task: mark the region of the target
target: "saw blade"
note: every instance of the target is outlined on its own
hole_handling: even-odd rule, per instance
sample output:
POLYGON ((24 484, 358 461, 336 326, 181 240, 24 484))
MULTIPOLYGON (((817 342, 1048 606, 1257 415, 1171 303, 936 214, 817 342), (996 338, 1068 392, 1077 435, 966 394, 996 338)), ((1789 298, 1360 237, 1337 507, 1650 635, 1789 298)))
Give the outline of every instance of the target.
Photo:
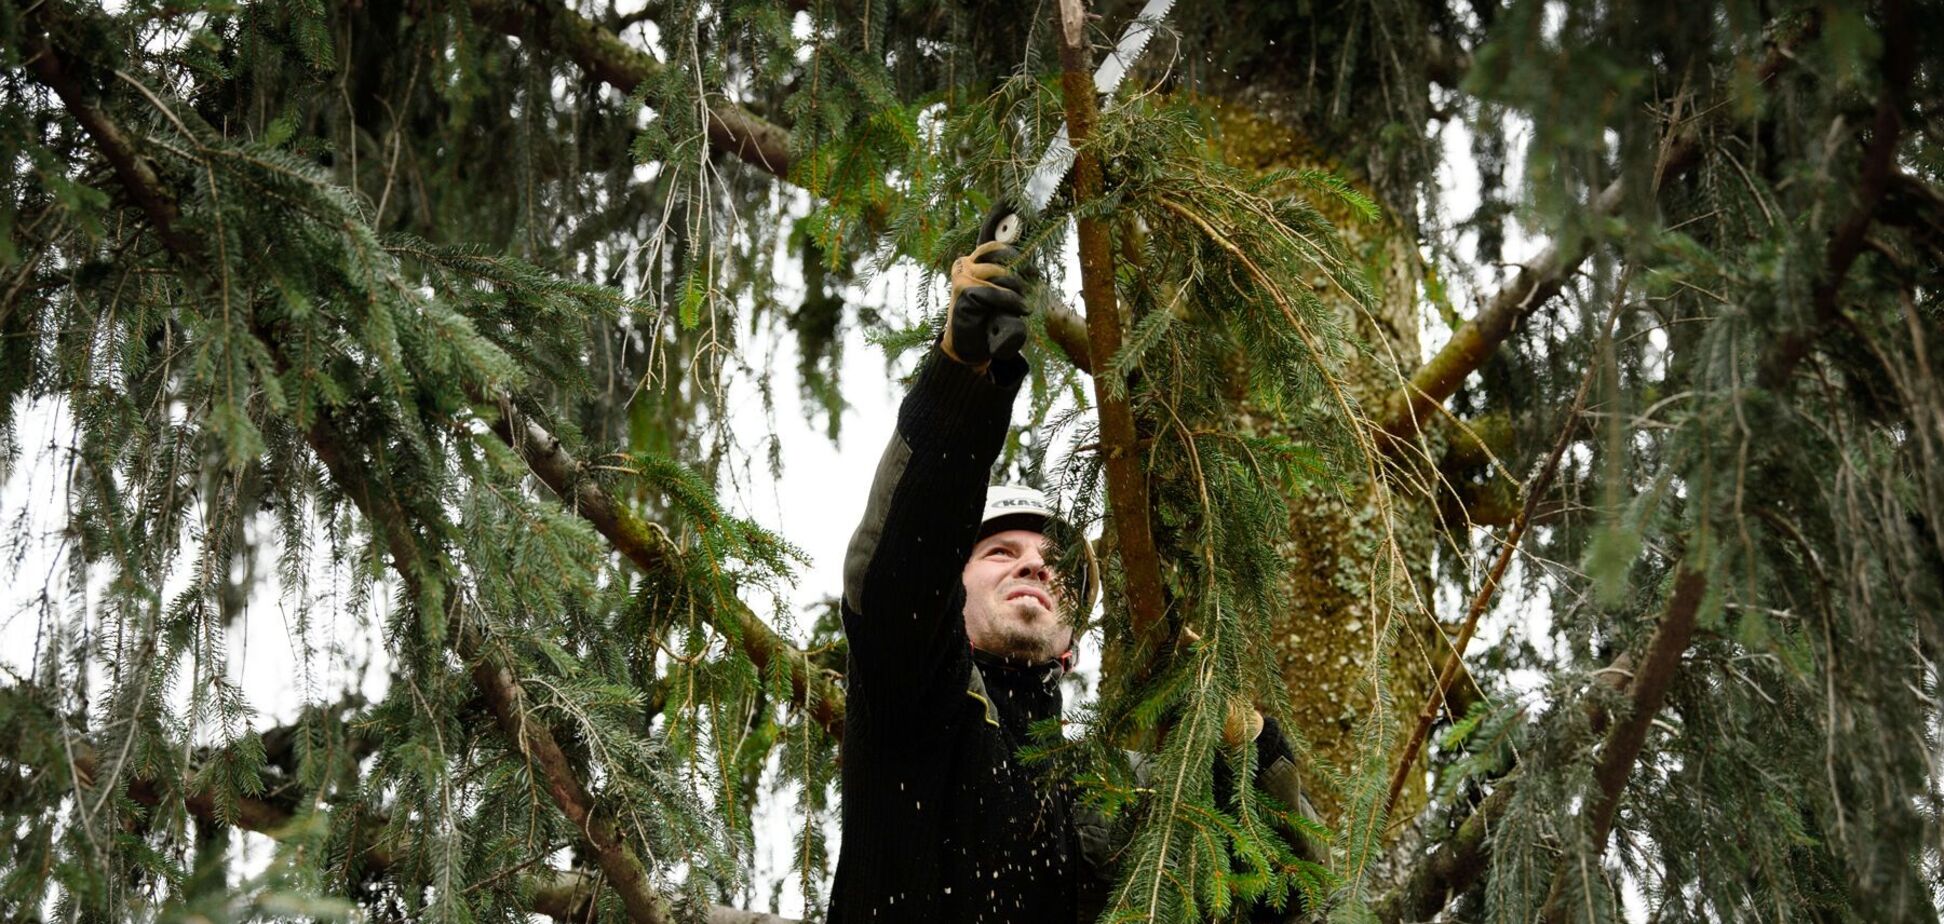
MULTIPOLYGON (((1114 49, 1097 67, 1094 76, 1096 92, 1103 95, 1112 93, 1117 88, 1148 45, 1163 18, 1172 7, 1174 0, 1148 0, 1139 14, 1124 30, 1114 49)), ((1075 152, 1070 143, 1067 125, 1063 122, 1058 133, 1042 154, 1029 176, 1025 189, 1025 199, 1033 211, 1042 211, 1046 207, 1073 163, 1075 152)))

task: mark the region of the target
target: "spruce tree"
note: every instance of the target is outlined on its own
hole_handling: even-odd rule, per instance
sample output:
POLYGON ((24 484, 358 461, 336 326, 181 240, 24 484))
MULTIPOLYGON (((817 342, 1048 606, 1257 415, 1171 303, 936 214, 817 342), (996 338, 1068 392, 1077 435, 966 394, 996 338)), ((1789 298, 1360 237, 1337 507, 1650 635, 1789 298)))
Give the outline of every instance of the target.
MULTIPOLYGON (((1081 143, 1079 174, 1031 226, 1026 253, 1048 273, 1076 243, 1086 304, 1040 306, 1031 405, 1002 473, 1063 488, 1072 522, 1103 537, 1100 696, 1026 753, 1129 831, 1110 920, 1192 921, 1303 914, 1357 920, 1935 920, 1939 886, 1938 613, 1944 590, 1944 400, 1938 373, 1944 222, 1936 112, 1944 19, 1924 5, 1598 3, 1178 4, 1152 58, 1099 110, 1070 92, 1097 51, 1064 41, 1059 14, 1016 4, 370 0, 97 4, 29 0, 1 5, 0 478, 59 470, 57 577, 19 567, 44 540, 10 524, 9 619, 35 623, 35 659, 0 685, 0 909, 20 920, 756 920, 751 864, 769 767, 793 788, 794 876, 818 916, 844 703, 842 638, 775 607, 803 555, 720 500, 725 484, 789 465, 789 446, 752 459, 724 413, 730 383, 766 379, 764 342, 794 338, 797 385, 841 440, 843 333, 863 327, 905 368, 934 332, 938 305, 873 305, 853 282, 893 267, 943 268, 1065 120, 1081 143), (227 632, 265 581, 288 600, 308 704, 296 724, 266 728, 237 677, 227 632), (1233 707, 1259 706, 1300 741, 1314 812, 1222 785, 1253 757, 1221 733, 1233 707), (377 702, 315 680, 340 675, 336 616, 377 621, 392 668, 377 702), (1440 196, 1440 143, 1460 125, 1471 140, 1478 207, 1452 216, 1440 196), (1513 230, 1550 242, 1521 266, 1500 262, 1513 230), (25 412, 63 423, 53 447, 19 426, 25 412), (272 846, 268 862, 240 863, 235 833, 272 846)), ((1139 4, 1105 3, 1086 38, 1107 44, 1139 4)))

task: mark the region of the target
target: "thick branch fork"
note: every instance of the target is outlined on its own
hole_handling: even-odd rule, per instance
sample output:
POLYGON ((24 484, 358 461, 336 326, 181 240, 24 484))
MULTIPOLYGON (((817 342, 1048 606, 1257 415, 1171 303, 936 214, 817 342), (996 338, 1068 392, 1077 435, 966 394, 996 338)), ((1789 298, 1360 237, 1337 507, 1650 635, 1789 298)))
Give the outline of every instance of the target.
MULTIPOLYGON (((1497 292, 1479 313, 1454 332, 1450 340, 1389 398, 1383 418, 1387 449, 1393 451, 1416 436, 1432 419, 1444 413, 1442 406, 1471 373, 1482 366, 1525 317, 1556 296, 1590 253, 1594 240, 1585 235, 1551 244, 1525 265, 1511 283, 1497 292)), ((1669 181, 1683 175, 1702 161, 1698 129, 1691 123, 1675 117, 1663 136, 1651 192, 1656 193, 1669 181)), ((1590 199, 1586 208, 1596 221, 1616 215, 1628 192, 1623 180, 1615 180, 1590 199)), ((1809 36, 1806 32, 1770 49, 1756 68, 1757 81, 1765 84, 1792 60, 1791 49, 1809 36)), ((1832 243, 1832 269, 1837 263, 1832 243)))

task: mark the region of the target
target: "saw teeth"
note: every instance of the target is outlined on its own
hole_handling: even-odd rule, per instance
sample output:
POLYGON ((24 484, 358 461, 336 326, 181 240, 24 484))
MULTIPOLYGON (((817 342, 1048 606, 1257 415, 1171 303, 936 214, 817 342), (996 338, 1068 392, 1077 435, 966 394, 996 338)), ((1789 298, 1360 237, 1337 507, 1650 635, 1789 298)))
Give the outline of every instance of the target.
MULTIPOLYGON (((1136 18, 1127 25, 1115 47, 1096 68, 1093 76, 1097 93, 1112 94, 1144 51, 1160 22, 1172 7, 1174 0, 1148 0, 1136 18)), ((1072 163, 1074 154, 1067 135, 1067 128, 1063 123, 1058 134, 1041 155, 1025 184, 1026 199, 1034 212, 1044 210, 1072 163)))

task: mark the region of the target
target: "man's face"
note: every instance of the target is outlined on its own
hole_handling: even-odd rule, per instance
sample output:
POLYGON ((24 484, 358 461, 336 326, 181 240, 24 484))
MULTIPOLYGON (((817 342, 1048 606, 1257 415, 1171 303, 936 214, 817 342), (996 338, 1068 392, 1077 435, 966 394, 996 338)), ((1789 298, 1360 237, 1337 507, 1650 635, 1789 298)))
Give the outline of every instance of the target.
POLYGON ((961 576, 967 593, 964 615, 968 637, 975 648, 1026 663, 1042 663, 1068 651, 1072 641, 1072 627, 1060 618, 1061 598, 1059 583, 1045 559, 1043 534, 1031 530, 1015 529, 995 533, 976 544, 961 576))

